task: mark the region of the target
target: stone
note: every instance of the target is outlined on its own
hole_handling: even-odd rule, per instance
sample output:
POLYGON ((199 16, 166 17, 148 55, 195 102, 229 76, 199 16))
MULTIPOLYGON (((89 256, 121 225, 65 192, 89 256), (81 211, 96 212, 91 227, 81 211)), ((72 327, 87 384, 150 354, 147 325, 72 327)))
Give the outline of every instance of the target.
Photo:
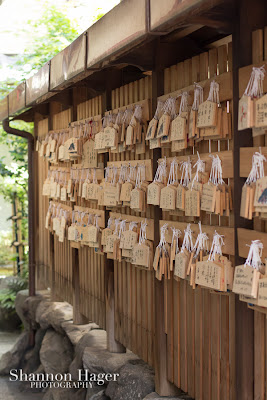
MULTIPOLYGON (((106 347, 107 336, 106 331, 99 329, 97 330, 92 330, 81 338, 77 344, 75 348, 75 356, 70 366, 69 372, 72 374, 73 379, 78 379, 78 369, 82 369, 84 364, 83 360, 83 356, 86 348, 94 348, 99 350, 106 347)), ((87 368, 86 366, 83 368, 87 368)))
MULTIPOLYGON (((89 400, 96 397, 93 396, 98 396, 100 392, 101 394, 105 392, 106 386, 99 386, 94 383, 92 387, 88 387, 86 395, 86 400, 89 400)), ((108 397, 104 397, 103 400, 107 398, 108 397)), ((101 396, 100 399, 102 400, 101 396)))
POLYGON ((137 356, 129 350, 125 353, 110 353, 105 346, 105 348, 86 347, 83 356, 84 364, 84 368, 88 369, 89 373, 109 373, 113 374, 124 365, 131 360, 139 360, 138 356, 137 356))
POLYGON ((26 290, 22 290, 17 293, 15 301, 15 306, 16 312, 18 315, 23 324, 24 328, 25 329, 29 329, 29 324, 27 320, 24 315, 23 310, 22 308, 25 301, 29 296, 29 291, 27 288, 26 290))
POLYGON ((27 351, 23 359, 23 363, 22 367, 23 371, 27 373, 31 373, 33 372, 39 367, 40 363, 40 355, 39 355, 42 342, 46 332, 46 330, 38 329, 35 335, 35 344, 33 348, 27 351))
POLYGON ((109 400, 109 398, 105 395, 105 391, 103 390, 102 390, 97 393, 92 395, 93 396, 88 397, 87 395, 86 400, 109 400))
POLYGON ((29 347, 29 333, 28 331, 24 331, 19 337, 11 350, 3 354, 0 360, 0 375, 8 375, 11 368, 12 369, 19 369, 20 366, 22 362, 23 357, 26 351, 29 347))
POLYGON ((73 389, 55 388, 51 388, 49 389, 48 389, 43 398, 43 400, 85 400, 86 396, 86 390, 81 388, 82 389, 73 389))
POLYGON ((64 334, 64 330, 61 325, 65 322, 73 319, 73 309, 71 305, 66 302, 56 302, 42 301, 38 306, 36 312, 36 321, 40 324, 41 328, 46 329, 52 327, 58 332, 64 334))
POLYGON ((66 321, 61 324, 62 329, 63 329, 73 345, 76 346, 82 337, 86 334, 95 329, 99 329, 98 325, 92 322, 84 325, 77 325, 73 324, 73 321, 66 321))
POLYGON ((148 394, 155 390, 154 379, 154 370, 141 360, 131 360, 117 371, 119 374, 117 381, 113 381, 108 384, 105 394, 113 400, 131 400, 142 399, 148 394))
POLYGON ((156 392, 153 392, 147 395, 147 396, 142 399, 145 400, 194 400, 191 397, 186 394, 181 394, 176 396, 166 397, 158 395, 156 392))
POLYGON ((53 394, 52 389, 48 389, 45 394, 43 398, 43 400, 53 400, 53 394))
POLYGON ((18 292, 15 301, 15 305, 16 311, 22 322, 25 329, 29 329, 30 325, 33 329, 37 329, 36 316, 36 309, 40 302, 45 299, 49 297, 49 291, 40 291, 36 292, 36 296, 29 296, 29 292, 27 288, 27 290, 22 290, 18 292))
POLYGON ((40 353, 40 359, 46 373, 51 373, 55 374, 68 372, 69 366, 72 361, 73 355, 73 347, 71 343, 67 337, 60 334, 51 329, 49 329, 46 333, 42 342, 40 353))
POLYGON ((37 292, 35 296, 31 296, 27 298, 26 299, 22 305, 22 312, 24 316, 25 319, 31 327, 31 328, 35 330, 39 328, 39 325, 36 320, 36 311, 41 301, 43 301, 47 300, 49 295, 47 294, 42 294, 37 292))

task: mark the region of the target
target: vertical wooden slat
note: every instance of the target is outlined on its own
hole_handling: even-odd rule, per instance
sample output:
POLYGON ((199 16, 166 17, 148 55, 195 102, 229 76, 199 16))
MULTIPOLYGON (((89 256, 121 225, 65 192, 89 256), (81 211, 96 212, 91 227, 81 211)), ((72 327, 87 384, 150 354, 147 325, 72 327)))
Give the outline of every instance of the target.
POLYGON ((171 279, 167 280, 168 289, 167 290, 167 355, 168 359, 167 368, 168 379, 170 382, 174 382, 174 317, 175 319, 174 312, 174 305, 173 284, 174 280, 172 276, 171 279))
POLYGON ((202 289, 199 287, 195 289, 195 396, 196 400, 202 400, 203 396, 202 386, 203 382, 203 349, 202 345, 203 337, 203 316, 202 312, 203 308, 203 304, 202 289))
POLYGON ((210 306, 211 308, 210 296, 211 296, 208 290, 204 289, 202 290, 203 300, 203 380, 202 384, 203 392, 203 400, 213 400, 211 396, 211 313, 210 306))
POLYGON ((220 296, 216 294, 210 294, 210 300, 211 330, 211 400, 220 400, 220 296))
POLYGON ((255 351, 254 358, 254 400, 264 400, 265 396, 265 320, 266 318, 264 314, 254 311, 254 353, 255 351))
POLYGON ((193 399, 195 396, 195 339, 195 292, 187 281, 187 305, 190 316, 187 319, 187 351, 188 357, 187 355, 188 369, 188 393, 193 399))
POLYGON ((229 307, 230 309, 230 296, 221 296, 221 307, 220 311, 221 327, 221 352, 220 375, 220 400, 225 400, 230 398, 230 345, 229 341, 231 340, 230 334, 230 323, 233 323, 230 320, 229 307))
POLYGON ((217 65, 218 61, 217 48, 215 48, 210 50, 209 51, 209 74, 210 78, 215 78, 213 77, 217 75, 217 65))
POLYGON ((252 32, 252 55, 253 63, 259 63, 263 61, 264 57, 263 38, 263 30, 261 29, 259 29, 252 32))

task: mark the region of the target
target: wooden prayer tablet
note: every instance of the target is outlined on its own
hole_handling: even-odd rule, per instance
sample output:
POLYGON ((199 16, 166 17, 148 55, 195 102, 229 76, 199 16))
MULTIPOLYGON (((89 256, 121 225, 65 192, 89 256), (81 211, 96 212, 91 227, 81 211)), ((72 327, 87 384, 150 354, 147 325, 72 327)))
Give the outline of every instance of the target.
POLYGON ((258 292, 258 286, 260 274, 261 273, 254 268, 248 265, 241 265, 235 267, 234 279, 233 286, 233 292, 239 294, 241 294, 255 298, 257 298, 258 292))
POLYGON ((134 127, 131 125, 130 124, 127 128, 126 133, 126 138, 125 142, 126 146, 129 146, 133 144, 134 132, 134 127))
POLYGON ((201 210, 204 211, 212 213, 215 211, 216 190, 216 186, 213 184, 209 182, 208 182, 203 185, 203 189, 201 199, 201 210))
POLYGON ((175 188, 171 186, 167 186, 162 189, 160 195, 160 208, 167 210, 175 210, 176 196, 176 192, 177 194, 176 188, 175 188))
POLYGON ((256 183, 256 188, 254 202, 254 206, 257 207, 267 207, 267 176, 264 177, 259 179, 258 179, 256 183))
POLYGON ((65 159, 66 147, 63 145, 61 145, 58 150, 58 158, 59 160, 63 160, 65 159))
POLYGON ((184 140, 172 141, 171 144, 171 151, 174 152, 179 152, 187 148, 187 141, 186 139, 184 140))
POLYGON ((98 195, 99 185, 94 183, 89 183, 91 184, 87 184, 87 190, 86 199, 93 200, 98 200, 98 195))
POLYGON ((217 263, 210 261, 201 261, 196 263, 196 272, 195 283, 200 285, 206 287, 216 290, 221 290, 221 287, 222 267, 217 264, 217 263))
POLYGON ((110 228, 106 228, 102 230, 101 241, 101 245, 103 245, 103 246, 107 244, 107 240, 108 236, 112 235, 113 233, 113 232, 110 228))
POLYGON ((54 153, 56 148, 56 141, 54 138, 52 141, 51 139, 50 146, 50 153, 54 153))
POLYGON ((241 201, 240 212, 240 216, 244 218, 248 218, 249 216, 249 203, 250 193, 250 186, 246 184, 244 184, 242 188, 241 201))
POLYGON ((106 247, 105 251, 108 253, 113 253, 114 249, 114 244, 118 239, 119 241, 119 237, 117 235, 113 234, 108 236, 107 235, 106 243, 106 247))
POLYGON ((99 231, 96 226, 91 225, 87 230, 87 234, 88 236, 87 241, 90 242, 97 242, 98 238, 98 235, 99 231))
POLYGON ((238 130, 243 130, 249 128, 251 128, 253 124, 253 103, 252 98, 246 95, 243 95, 239 101, 238 116, 238 130))
POLYGON ((60 200, 63 201, 67 201, 67 191, 66 187, 62 187, 60 193, 60 200))
POLYGON ((187 190, 183 185, 179 184, 177 188, 176 206, 176 208, 181 209, 179 210, 184 210, 185 208, 185 194, 187 190))
POLYGON ((88 140, 83 144, 82 159, 82 164, 83 168, 97 168, 98 164, 97 154, 98 154, 96 150, 95 149, 95 144, 94 140, 88 140))
POLYGON ((149 140, 154 138, 157 130, 158 120, 154 118, 150 121, 150 122, 147 129, 146 140, 149 140))
POLYGON ((49 179, 46 179, 43 185, 42 191, 42 195, 45 196, 50 196, 51 192, 51 184, 49 179))
POLYGON ((186 118, 180 117, 182 116, 177 116, 171 123, 171 132, 170 137, 171 141, 180 140, 185 140, 186 136, 186 122, 187 124, 186 118))
POLYGON ((57 187, 57 183, 56 182, 52 182, 50 186, 50 191, 51 189, 50 196, 50 197, 55 198, 56 198, 57 187))
POLYGON ((104 128, 104 132, 102 134, 102 141, 101 148, 107 148, 116 147, 118 143, 118 133, 115 128, 109 126, 104 128))
POLYGON ((198 110, 197 127, 198 128, 215 127, 217 123, 218 104, 217 103, 206 100, 205 102, 201 103, 198 110))
POLYGON ((109 185, 111 186, 106 186, 104 189, 104 196, 103 198, 105 207, 106 206, 116 206, 117 204, 117 187, 115 186, 113 186, 109 185))
POLYGON ((140 189, 136 188, 131 191, 130 204, 130 208, 133 209, 142 210, 143 208, 144 196, 144 192, 140 189))
POLYGON ((133 186, 130 182, 126 182, 122 184, 120 194, 120 201, 125 201, 129 202, 131 199, 131 192, 133 188, 133 186))
POLYGON ((147 190, 147 204, 158 205, 160 204, 160 196, 161 190, 163 186, 162 184, 156 182, 152 182, 152 183, 148 185, 147 190))
POLYGON ((265 94, 265 95, 255 101, 255 117, 254 124, 256 128, 267 128, 267 94, 265 94))
POLYGON ((151 150, 157 148, 161 147, 161 143, 160 139, 156 138, 152 139, 149 142, 149 147, 151 150))
POLYGON ((189 117, 189 133, 188 135, 189 139, 193 138, 197 135, 198 131, 197 124, 197 111, 191 109, 189 117))
POLYGON ((75 237, 76 227, 73 225, 69 227, 68 230, 68 240, 73 241, 75 240, 75 237))
POLYGON ((132 250, 135 244, 137 244, 138 238, 138 233, 134 231, 127 230, 127 231, 122 232, 121 237, 120 244, 120 248, 128 250, 132 250))
POLYGON ((196 190, 190 190, 190 189, 185 192, 185 216, 192 216, 199 217, 200 215, 200 192, 196 190))
POLYGON ((78 141, 78 139, 76 138, 69 138, 64 144, 68 153, 72 156, 73 156, 77 155, 78 141))
POLYGON ((258 305, 263 307, 267 307, 267 278, 265 277, 260 279, 259 280, 258 297, 258 301, 257 303, 258 305))
POLYGON ((179 252, 175 257, 175 261, 174 276, 184 279, 186 278, 186 273, 189 261, 189 256, 183 252, 179 252))
POLYGON ((148 268, 150 267, 150 247, 144 244, 137 244, 133 247, 132 254, 132 264, 137 265, 139 265, 148 268))
POLYGON ((164 136, 168 136, 170 124, 171 120, 170 115, 166 114, 163 114, 158 123, 157 136, 157 138, 161 138, 164 136))

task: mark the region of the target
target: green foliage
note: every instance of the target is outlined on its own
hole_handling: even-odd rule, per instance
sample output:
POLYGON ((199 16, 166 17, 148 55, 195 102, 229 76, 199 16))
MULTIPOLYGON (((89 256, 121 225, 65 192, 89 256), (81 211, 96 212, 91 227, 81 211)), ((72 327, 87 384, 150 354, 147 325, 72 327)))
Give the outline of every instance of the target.
POLYGON ((44 3, 44 10, 41 18, 36 21, 28 20, 28 27, 29 33, 34 32, 32 43, 14 65, 15 68, 21 71, 23 79, 29 75, 31 75, 59 52, 69 45, 78 35, 78 31, 76 30, 72 21, 59 9, 54 5, 49 5, 48 3, 44 3))
POLYGON ((15 312, 15 302, 16 296, 19 291, 27 288, 28 286, 27 280, 15 277, 14 278, 9 280, 7 288, 0 290, 0 307, 6 311, 9 312, 15 312))
MULTIPOLYGON (((12 241, 12 233, 10 232, 2 232, 0 235, 0 265, 3 266, 7 265, 12 263, 12 260, 14 256, 14 254, 11 247, 10 248, 10 244, 12 241)), ((8 271, 4 271, 4 275, 6 275, 8 271)), ((1 272, 0 270, 0 276, 1 274, 2 270, 1 272)))
MULTIPOLYGON (((43 7, 43 13, 40 19, 36 21, 28 21, 27 29, 32 38, 31 45, 28 47, 23 55, 19 57, 13 67, 21 73, 21 80, 31 75, 49 60, 71 43, 78 35, 77 31, 74 27, 73 22, 59 9, 55 6, 44 2, 43 7)), ((12 161, 11 166, 7 164, 4 157, 0 158, 0 194, 7 200, 12 203, 15 197, 19 200, 19 208, 18 212, 22 215, 22 221, 21 228, 23 241, 27 241, 27 209, 28 205, 27 192, 28 191, 27 142, 25 139, 7 134, 0 126, 0 145, 4 144, 8 146, 12 161)), ((0 98, 3 97, 19 83, 9 80, 5 82, 1 82, 0 94, 0 98)), ((20 130, 25 130, 29 132, 33 132, 33 124, 28 124, 22 121, 11 121, 11 126, 20 130)), ((10 262, 8 251, 4 252, 2 246, 1 237, 0 240, 0 263, 1 261, 1 247, 2 249, 2 261, 10 262)), ((23 262, 27 262, 27 255, 25 252, 23 262)))

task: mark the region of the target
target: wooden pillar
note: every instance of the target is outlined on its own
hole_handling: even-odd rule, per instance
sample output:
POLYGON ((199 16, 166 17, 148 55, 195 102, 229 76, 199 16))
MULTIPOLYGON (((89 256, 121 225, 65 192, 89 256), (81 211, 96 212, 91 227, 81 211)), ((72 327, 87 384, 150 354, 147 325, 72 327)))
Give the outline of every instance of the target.
MULTIPOLYGON (((164 280, 160 281, 154 277, 154 301, 155 311, 154 315, 155 327, 154 356, 155 354, 155 391, 161 396, 172 396, 178 394, 180 391, 175 385, 168 381, 167 374, 167 336, 164 330, 165 323, 164 308, 164 280)), ((155 111, 157 106, 157 97, 164 94, 164 67, 163 63, 166 58, 165 58, 160 45, 159 39, 155 51, 155 56, 154 69, 152 72, 152 115, 155 111)), ((157 206, 154 207, 154 248, 158 245, 160 239, 159 222, 162 218, 162 210, 157 206)), ((153 150, 153 174, 154 176, 158 165, 157 161, 161 156, 161 149, 159 148, 153 150)))
POLYGON ((88 319, 80 312, 80 294, 79 273, 79 252, 77 248, 72 248, 72 274, 73 296, 73 324, 84 324, 88 323, 88 319))
POLYGON ((55 284, 55 268, 54 249, 54 236, 51 232, 49 235, 50 241, 50 259, 51 277, 51 301, 56 301, 58 300, 56 295, 55 284))
MULTIPOLYGON (((107 348, 109 352, 116 353, 126 353, 126 348, 120 343, 115 339, 115 307, 114 284, 114 261, 107 258, 107 253, 104 256, 104 265, 105 287, 106 322, 107 342, 107 348)), ((119 87, 121 84, 121 71, 111 71, 106 77, 106 90, 102 97, 103 107, 103 112, 107 111, 112 109, 111 102, 111 91, 113 87, 119 87)), ((104 160, 104 167, 106 167, 109 160, 109 153, 105 153, 104 160)), ((109 217, 109 211, 105 210, 105 226, 107 226, 107 222, 109 217)))
MULTIPOLYGON (((237 128, 238 124, 238 110, 239 90, 238 69, 252 63, 252 31, 265 25, 267 21, 266 18, 266 7, 265 0, 237 0, 235 21, 233 29, 233 97, 234 101, 233 105, 234 115, 234 202, 235 206, 234 210, 235 222, 235 264, 238 265, 243 261, 238 255, 237 228, 241 227, 248 228, 252 228, 252 222, 246 220, 240 217, 239 204, 240 204, 242 187, 245 181, 240 178, 240 170, 239 166, 240 158, 240 147, 253 146, 251 129, 249 129, 239 132, 237 128)), ((246 303, 240 302, 236 295, 235 308, 235 333, 236 377, 235 381, 236 393, 236 399, 253 400, 254 396, 253 390, 254 368, 254 318, 253 311, 248 308, 246 303)))

